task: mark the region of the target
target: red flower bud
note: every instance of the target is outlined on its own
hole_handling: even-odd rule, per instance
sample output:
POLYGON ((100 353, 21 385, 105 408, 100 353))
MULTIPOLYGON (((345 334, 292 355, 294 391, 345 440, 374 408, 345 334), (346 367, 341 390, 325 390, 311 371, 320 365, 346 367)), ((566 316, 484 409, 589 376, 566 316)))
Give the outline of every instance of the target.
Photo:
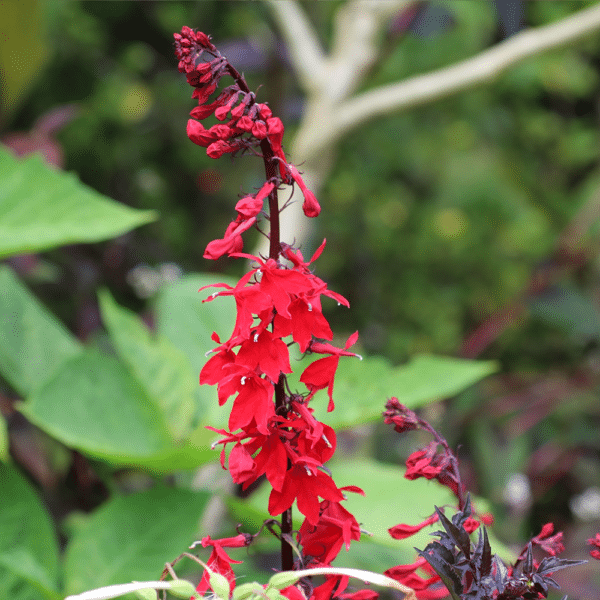
POLYGON ((307 217, 312 218, 318 216, 321 210, 321 208, 314 194, 310 190, 306 189, 304 192, 304 202, 302 207, 304 213, 307 217))
POLYGON ((264 139, 267 134, 267 129, 266 124, 262 121, 255 121, 252 127, 252 133, 256 138, 260 139, 264 139))
POLYGON ((203 125, 196 120, 190 119, 187 125, 187 134, 190 140, 199 146, 206 147, 210 144, 215 141, 215 137, 212 133, 205 129, 203 125))

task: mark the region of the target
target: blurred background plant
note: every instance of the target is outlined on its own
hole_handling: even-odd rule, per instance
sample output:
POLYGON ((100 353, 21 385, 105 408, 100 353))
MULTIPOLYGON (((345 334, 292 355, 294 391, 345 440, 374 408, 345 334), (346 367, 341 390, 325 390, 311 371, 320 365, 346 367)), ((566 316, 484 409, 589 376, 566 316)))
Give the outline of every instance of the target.
MULTIPOLYGON (((457 396, 463 387, 493 370, 489 366, 442 394, 453 398, 427 406, 428 416, 459 450, 471 489, 489 500, 497 517, 495 532, 506 544, 518 544, 550 520, 567 531, 567 549, 574 558, 583 557, 584 540, 597 531, 600 518, 600 402, 600 346, 598 218, 600 214, 599 111, 600 37, 597 33, 521 61, 483 85, 365 122, 327 150, 328 177, 319 183, 323 211, 317 231, 307 232, 307 248, 327 237, 329 249, 317 266, 319 276, 350 300, 352 309, 326 315, 338 333, 360 330, 364 349, 396 366, 420 352, 498 361, 500 372, 457 396)), ((0 6, 0 57, 2 68, 1 142, 20 155, 40 151, 49 163, 73 172, 90 188, 132 207, 159 211, 160 219, 109 241, 63 246, 43 252, 12 255, 7 261, 12 270, 87 349, 106 350, 107 334, 121 361, 149 343, 126 306, 167 337, 177 350, 155 343, 157 360, 183 349, 188 361, 177 373, 191 373, 193 386, 207 346, 185 334, 186 325, 205 311, 194 291, 206 280, 194 274, 181 285, 184 274, 212 270, 222 279, 236 266, 224 260, 209 264, 201 258, 207 242, 219 235, 231 216, 232 199, 260 183, 261 175, 252 159, 212 162, 183 133, 192 102, 172 56, 172 33, 186 24, 210 33, 224 53, 284 121, 288 140, 302 127, 311 96, 294 72, 294 48, 275 8, 264 2, 62 2, 26 0, 0 6), (117 340, 119 330, 140 342, 136 350, 117 340)), ((464 60, 528 28, 558 22, 595 2, 482 0, 443 2, 408 2, 386 21, 377 42, 378 52, 359 82, 359 94, 464 60)), ((139 489, 140 472, 108 465, 100 447, 95 458, 70 451, 15 410, 15 399, 28 395, 8 379, 1 386, 0 407, 8 423, 11 457, 37 486, 61 525, 62 543, 79 528, 78 553, 107 527, 100 515, 84 537, 83 513, 99 506, 118 489, 139 489)), ((397 464, 411 451, 376 425, 348 432, 345 453, 397 464)), ((336 36, 335 21, 346 2, 299 2, 323 49, 331 48, 336 36)), ((561 582, 564 592, 589 597, 590 572, 583 569, 561 582)), ((175 470, 170 476, 185 488, 193 477, 175 470)), ((401 395, 401 379, 392 379, 386 395, 401 395)), ((213 484, 216 476, 208 466, 197 478, 213 484)), ((70 582, 69 592, 81 591, 89 581, 70 582)), ((189 424, 189 432, 206 417, 198 412, 189 424)), ((229 314, 216 314, 206 318, 225 322, 229 314)), ((140 364, 127 365, 140 378, 140 364)), ((209 397, 195 389, 190 398, 209 397)))

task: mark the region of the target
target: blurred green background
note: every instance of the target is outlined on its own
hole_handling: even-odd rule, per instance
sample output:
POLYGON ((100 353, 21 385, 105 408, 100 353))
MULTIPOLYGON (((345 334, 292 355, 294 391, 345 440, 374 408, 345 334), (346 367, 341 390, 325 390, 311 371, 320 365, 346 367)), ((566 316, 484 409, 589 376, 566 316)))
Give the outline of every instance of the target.
MULTIPOLYGON (((313 244, 326 237, 329 245, 316 265, 317 274, 350 300, 351 311, 332 310, 326 315, 337 333, 359 330, 364 349, 399 365, 418 352, 498 360, 502 371, 455 398, 429 408, 428 416, 459 450, 471 489, 493 502, 500 525, 497 536, 516 544, 550 520, 567 529, 569 550, 578 553, 600 523, 600 312, 600 248, 597 223, 600 216, 600 34, 521 62, 489 84, 362 126, 340 143, 333 171, 318 197, 323 208, 313 244)), ((12 257, 10 265, 50 310, 82 341, 97 335, 101 325, 96 296, 98 288, 106 285, 118 301, 153 322, 150 300, 161 286, 186 272, 207 271, 239 276, 244 265, 201 259, 206 244, 225 230, 239 194, 261 184, 262 164, 253 158, 211 160, 185 136, 185 125, 194 101, 173 56, 172 33, 185 24, 208 32, 221 50, 284 121, 289 145, 305 105, 282 38, 267 6, 260 2, 65 2, 25 0, 3 4, 0 46, 2 66, 1 141, 22 155, 36 150, 98 191, 135 208, 158 210, 159 220, 109 242, 65 247, 42 254, 12 257)), ((469 57, 525 27, 542 25, 561 19, 594 2, 547 1, 513 2, 472 1, 417 2, 408 29, 390 27, 382 40, 382 58, 367 76, 366 90, 469 57)), ((414 444, 375 427, 360 448, 385 461, 399 462, 414 444)), ((325 47, 330 40, 332 18, 342 2, 301 2, 325 47)), ((12 442, 13 457, 37 484, 44 487, 37 454, 12 442)), ((1 407, 14 431, 26 427, 12 411, 13 394, 4 386, 1 407)), ((89 510, 105 496, 98 482, 98 497, 89 492, 80 505, 89 510)), ((73 466, 51 466, 68 478, 73 466)), ((347 443, 350 453, 358 434, 347 443)))

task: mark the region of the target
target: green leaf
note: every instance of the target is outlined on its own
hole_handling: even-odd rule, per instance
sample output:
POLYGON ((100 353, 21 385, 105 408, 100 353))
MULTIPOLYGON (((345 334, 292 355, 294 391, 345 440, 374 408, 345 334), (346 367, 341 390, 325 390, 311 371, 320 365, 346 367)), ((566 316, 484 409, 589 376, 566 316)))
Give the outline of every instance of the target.
POLYGON ((143 224, 156 220, 157 216, 154 211, 140 211, 115 202, 81 183, 74 174, 67 173, 51 168, 38 156, 33 155, 19 161, 7 148, 0 147, 0 243, 0 258, 21 253, 38 252, 62 245, 75 243, 96 242, 117 236, 143 224))
POLYGON ((15 600, 29 600, 40 596, 39 592, 46 588, 49 593, 57 588, 58 570, 58 544, 51 520, 38 497, 24 478, 14 468, 0 463, 0 532, 0 597, 15 600), (28 576, 23 571, 28 571, 28 576))
POLYGON ((2 414, 0 414, 0 462, 8 462, 10 458, 9 453, 9 446, 8 429, 6 420, 2 414))
POLYGON ((11 550, 0 553, 0 565, 19 578, 39 591, 43 596, 49 600, 62 600, 62 596, 56 588, 56 582, 52 581, 47 571, 30 552, 30 551, 20 546, 11 550))
POLYGON ((173 438, 178 442, 188 435, 196 413, 194 393, 197 382, 187 357, 164 336, 159 334, 154 337, 135 314, 119 306, 114 300, 108 291, 104 290, 99 295, 102 318, 110 333, 112 340, 121 359, 127 364, 135 378, 144 389, 147 395, 161 411, 173 438))
POLYGON ((199 288, 213 283, 222 282, 235 287, 237 281, 230 277, 201 274, 190 274, 180 279, 175 283, 164 287, 159 294, 156 306, 158 331, 167 337, 188 356, 194 370, 199 372, 207 360, 206 353, 217 345, 210 338, 215 330, 223 340, 227 339, 233 328, 236 317, 235 303, 232 297, 221 297, 209 302, 202 302, 212 293, 222 288, 209 288, 199 293, 199 288))
POLYGON ((114 498, 97 510, 89 521, 71 540, 66 549, 64 567, 65 594, 75 594, 97 587, 134 580, 141 581, 157 578, 166 562, 170 562, 187 549, 197 536, 199 523, 210 496, 207 492, 195 492, 158 486, 147 491, 114 498))
POLYGON ((81 345, 66 329, 21 283, 10 268, 0 265, 0 313, 3 317, 0 321, 0 371, 7 381, 23 396, 39 387, 65 361, 81 352, 81 345))
POLYGON ((326 413, 325 392, 321 392, 311 404, 315 411, 315 417, 336 429, 346 428, 380 419, 387 397, 396 396, 400 402, 414 409, 429 403, 453 396, 497 370, 498 364, 492 361, 477 361, 429 355, 417 355, 407 364, 401 367, 392 367, 387 360, 379 357, 366 357, 361 361, 351 357, 342 357, 336 374, 333 396, 337 409, 330 413, 326 413))
MULTIPOLYGON (((232 332, 236 317, 235 303, 232 297, 221 297, 209 302, 202 301, 219 288, 210 288, 198 293, 199 288, 212 283, 223 282, 233 286, 237 283, 233 278, 202 274, 192 274, 182 278, 177 282, 162 289, 156 305, 157 331, 165 336, 186 355, 192 367, 196 383, 200 371, 208 359, 206 353, 217 345, 210 337, 215 330, 224 341, 232 332)), ((214 426, 221 426, 226 420, 223 411, 219 411, 215 386, 195 385, 195 396, 203 421, 214 426)))
POLYGON ((165 449, 170 440, 161 414, 157 407, 149 401, 144 391, 116 358, 102 354, 97 350, 90 348, 83 353, 64 363, 54 376, 20 405, 20 410, 36 425, 68 446, 90 453, 98 457, 119 462, 135 461, 136 457, 144 457, 165 449))
POLYGON ((64 363, 53 378, 18 406, 31 422, 67 446, 117 465, 133 465, 159 472, 171 472, 182 469, 192 469, 216 458, 210 447, 215 435, 201 426, 194 430, 186 441, 178 446, 173 443, 162 414, 122 363, 113 357, 105 355, 90 347, 82 354, 64 363))

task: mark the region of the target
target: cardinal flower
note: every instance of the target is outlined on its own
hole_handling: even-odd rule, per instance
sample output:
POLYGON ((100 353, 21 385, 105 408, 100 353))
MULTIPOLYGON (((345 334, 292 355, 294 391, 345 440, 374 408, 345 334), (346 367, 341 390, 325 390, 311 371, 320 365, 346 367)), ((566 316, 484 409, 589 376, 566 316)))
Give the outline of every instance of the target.
POLYGON ((333 392, 334 380, 339 361, 340 356, 356 356, 360 358, 360 355, 348 351, 348 348, 354 344, 358 338, 358 332, 354 332, 348 339, 345 345, 344 349, 337 348, 330 344, 318 342, 314 342, 309 345, 310 352, 325 353, 329 353, 331 356, 317 360, 310 364, 304 371, 299 380, 305 384, 309 391, 309 398, 313 396, 318 390, 327 388, 329 397, 328 412, 334 410, 333 392))
MULTIPOLYGON (((209 535, 202 539, 201 544, 203 547, 212 546, 213 548, 207 564, 211 570, 225 576, 232 586, 235 582, 235 575, 230 564, 241 564, 242 561, 238 561, 231 558, 223 548, 227 547, 232 548, 244 547, 251 543, 253 536, 246 534, 240 534, 234 537, 213 540, 209 535)), ((202 578, 196 589, 199 594, 203 595, 209 587, 209 573, 205 570, 202 578)), ((198 542, 191 547, 193 548, 198 542)))
POLYGON ((299 463, 294 465, 286 472, 281 491, 273 489, 270 495, 268 508, 270 515, 279 515, 290 507, 297 498, 298 510, 304 515, 310 524, 317 525, 319 520, 320 508, 319 495, 322 499, 338 502, 344 499, 342 492, 338 489, 331 477, 325 473, 313 467, 312 469, 306 464, 299 463))

